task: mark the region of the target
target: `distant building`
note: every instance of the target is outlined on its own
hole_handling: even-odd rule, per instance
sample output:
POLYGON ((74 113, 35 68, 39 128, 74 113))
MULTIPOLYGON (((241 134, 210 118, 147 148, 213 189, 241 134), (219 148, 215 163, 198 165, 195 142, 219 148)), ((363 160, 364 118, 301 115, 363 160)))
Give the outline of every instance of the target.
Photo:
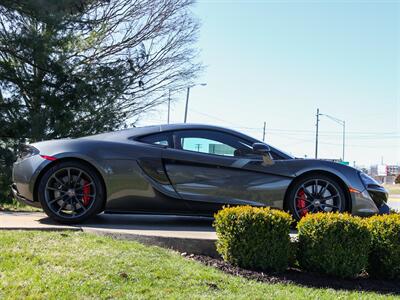
POLYGON ((390 176, 396 176, 400 174, 400 166, 398 165, 387 165, 387 174, 390 176))
POLYGON ((383 164, 379 165, 375 165, 371 166, 369 174, 376 180, 381 183, 389 184, 393 184, 396 177, 396 176, 400 174, 400 166, 398 165, 386 165, 383 164))

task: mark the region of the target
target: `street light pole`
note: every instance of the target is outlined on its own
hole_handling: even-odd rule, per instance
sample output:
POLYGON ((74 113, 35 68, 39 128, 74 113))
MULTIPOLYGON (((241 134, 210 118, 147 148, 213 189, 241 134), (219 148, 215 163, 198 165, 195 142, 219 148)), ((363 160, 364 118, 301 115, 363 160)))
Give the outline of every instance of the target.
POLYGON ((188 122, 187 121, 188 106, 189 98, 190 90, 190 86, 187 87, 186 103, 185 108, 184 123, 188 122))
POLYGON ((317 109, 316 120, 316 134, 315 151, 315 159, 319 158, 318 157, 318 142, 319 126, 319 118, 320 114, 319 112, 319 108, 317 109))
POLYGON ((266 129, 266 123, 264 120, 263 134, 263 143, 265 141, 266 129))
POLYGON ((199 84, 194 84, 187 87, 186 103, 185 108, 184 123, 188 122, 187 121, 188 107, 190 91, 190 88, 194 87, 198 85, 202 86, 206 86, 208 84, 206 83, 201 83, 199 84))
POLYGON ((325 116, 330 119, 339 124, 342 126, 342 161, 346 160, 345 159, 345 130, 346 126, 345 125, 345 121, 326 114, 319 114, 325 116))

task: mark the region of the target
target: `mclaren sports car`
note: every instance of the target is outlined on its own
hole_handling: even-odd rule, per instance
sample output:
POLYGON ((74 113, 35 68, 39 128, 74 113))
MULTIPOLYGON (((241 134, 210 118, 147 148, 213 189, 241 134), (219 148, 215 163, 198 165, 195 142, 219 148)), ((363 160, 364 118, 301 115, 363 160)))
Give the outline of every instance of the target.
POLYGON ((40 142, 23 146, 14 165, 12 192, 18 200, 33 206, 40 207, 53 219, 62 223, 79 223, 99 213, 133 213, 211 216, 224 206, 248 205, 257 206, 267 206, 288 211, 298 220, 308 213, 341 211, 361 216, 388 213, 387 191, 371 177, 349 166, 325 160, 295 158, 276 148, 244 134, 228 129, 214 126, 190 124, 173 124, 135 128, 74 139, 63 139, 40 142))

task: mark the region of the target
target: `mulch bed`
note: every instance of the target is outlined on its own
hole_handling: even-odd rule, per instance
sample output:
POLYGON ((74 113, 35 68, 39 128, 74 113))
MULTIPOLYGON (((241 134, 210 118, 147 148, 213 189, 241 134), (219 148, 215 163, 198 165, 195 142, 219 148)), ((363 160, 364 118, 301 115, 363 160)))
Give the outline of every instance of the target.
POLYGON ((234 266, 220 259, 213 258, 206 256, 182 253, 182 256, 198 261, 208 266, 214 267, 221 270, 226 273, 237 276, 268 283, 272 283, 295 284, 307 287, 318 288, 329 288, 337 290, 362 291, 367 291, 385 294, 395 294, 400 295, 400 283, 395 281, 384 280, 369 278, 365 274, 353 279, 342 279, 309 272, 304 272, 295 268, 291 268, 283 273, 263 272, 244 269, 234 266))

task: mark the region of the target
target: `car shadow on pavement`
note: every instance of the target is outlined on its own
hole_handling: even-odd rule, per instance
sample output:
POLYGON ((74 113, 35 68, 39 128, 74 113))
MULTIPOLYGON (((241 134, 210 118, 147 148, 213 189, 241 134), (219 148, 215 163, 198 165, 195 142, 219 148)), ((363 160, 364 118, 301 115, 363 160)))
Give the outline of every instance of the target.
MULTIPOLYGON (((212 226, 213 218, 205 217, 178 216, 172 215, 153 215, 121 214, 100 214, 80 224, 72 225, 76 226, 89 228, 123 230, 140 230, 147 231, 145 230, 158 231, 168 231, 172 230, 177 231, 190 231, 213 232, 215 231, 212 226)), ((50 225, 56 225, 60 224, 47 217, 39 220, 40 223, 50 225)))

